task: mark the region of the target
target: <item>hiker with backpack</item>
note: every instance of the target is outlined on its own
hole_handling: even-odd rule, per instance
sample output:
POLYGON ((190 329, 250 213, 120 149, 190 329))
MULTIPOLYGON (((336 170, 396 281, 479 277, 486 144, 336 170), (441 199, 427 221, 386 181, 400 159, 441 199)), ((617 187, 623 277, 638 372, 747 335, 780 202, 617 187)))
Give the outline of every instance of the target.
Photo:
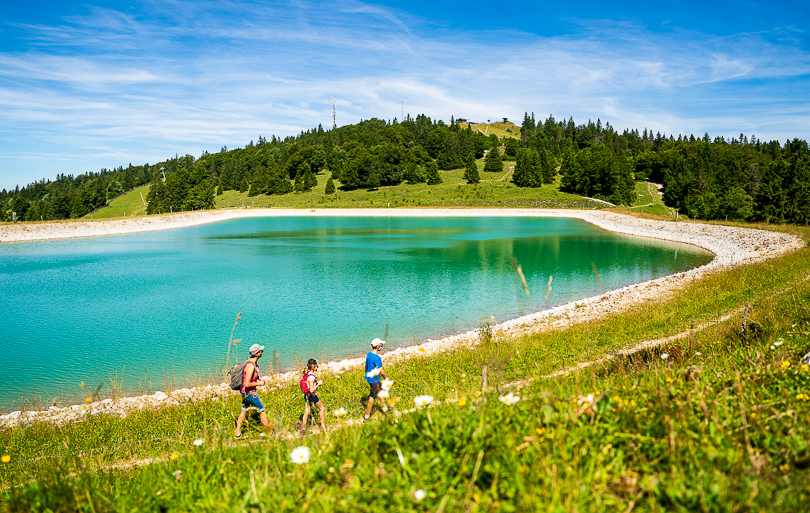
POLYGON ((364 417, 364 421, 368 420, 372 411, 375 399, 379 400, 382 406, 382 410, 385 414, 388 410, 383 397, 377 397, 382 389, 381 378, 388 379, 382 368, 382 360, 379 353, 385 343, 386 342, 376 337, 371 343, 372 350, 367 354, 365 364, 365 378, 370 387, 369 397, 364 417))
POLYGON ((242 396, 241 412, 236 422, 235 438, 242 439, 241 427, 250 408, 254 408, 260 413, 260 420, 266 431, 269 427, 269 423, 264 406, 257 392, 257 387, 266 385, 265 381, 261 379, 257 362, 262 355, 265 347, 254 343, 249 349, 249 358, 235 366, 230 372, 231 388, 240 391, 242 396))
POLYGON ((306 367, 303 372, 303 375, 299 382, 300 388, 304 394, 305 404, 305 409, 301 425, 302 432, 306 433, 306 428, 309 415, 311 411, 311 405, 316 405, 320 411, 320 422, 322 430, 326 432, 325 419, 326 408, 317 396, 317 389, 323 384, 323 380, 318 380, 315 372, 318 368, 318 362, 314 359, 309 359, 306 367))

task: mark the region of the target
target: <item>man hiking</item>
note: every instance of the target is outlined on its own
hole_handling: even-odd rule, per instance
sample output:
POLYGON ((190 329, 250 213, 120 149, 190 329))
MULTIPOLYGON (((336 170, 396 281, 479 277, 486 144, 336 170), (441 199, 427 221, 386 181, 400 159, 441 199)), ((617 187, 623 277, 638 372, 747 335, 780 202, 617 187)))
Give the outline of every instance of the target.
POLYGON ((265 347, 258 344, 253 344, 249 349, 249 357, 245 364, 243 375, 243 386, 241 389, 242 399, 241 412, 237 420, 236 425, 235 438, 240 439, 242 438, 241 428, 248 411, 251 407, 256 409, 260 414, 260 420, 266 431, 270 427, 266 414, 265 408, 256 390, 258 386, 265 386, 265 381, 261 379, 257 362, 262 355, 265 347))
POLYGON ((364 420, 368 420, 372 411, 375 399, 378 398, 381 403, 383 412, 387 412, 388 408, 385 403, 384 398, 377 397, 382 388, 381 381, 381 377, 387 379, 386 375, 382 368, 382 360, 379 353, 385 343, 382 339, 376 338, 371 341, 371 351, 367 354, 365 364, 365 377, 370 386, 370 391, 369 398, 365 413, 364 420))

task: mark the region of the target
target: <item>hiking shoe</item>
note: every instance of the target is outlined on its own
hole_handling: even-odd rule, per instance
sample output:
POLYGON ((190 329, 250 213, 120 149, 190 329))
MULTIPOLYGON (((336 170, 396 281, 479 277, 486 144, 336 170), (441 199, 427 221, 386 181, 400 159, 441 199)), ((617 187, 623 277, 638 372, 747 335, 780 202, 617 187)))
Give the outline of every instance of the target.
POLYGON ((241 440, 245 438, 243 434, 237 434, 239 435, 234 435, 234 438, 237 440, 241 440))

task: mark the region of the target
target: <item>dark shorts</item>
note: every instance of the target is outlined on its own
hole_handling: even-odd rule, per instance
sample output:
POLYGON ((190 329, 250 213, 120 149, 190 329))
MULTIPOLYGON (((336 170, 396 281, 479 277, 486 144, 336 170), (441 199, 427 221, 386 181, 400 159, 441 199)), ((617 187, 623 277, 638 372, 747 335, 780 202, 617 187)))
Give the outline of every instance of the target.
POLYGON ((374 399, 377 398, 378 393, 382 390, 381 384, 382 383, 379 382, 375 383, 370 383, 370 398, 374 399))
POLYGON ((319 399, 317 395, 313 394, 310 394, 306 396, 306 399, 309 403, 314 404, 318 403, 319 401, 319 399))
POLYGON ((242 411, 245 411, 252 407, 257 409, 260 413, 265 411, 265 407, 256 391, 253 391, 246 394, 244 392, 242 395, 242 405, 241 407, 242 411))

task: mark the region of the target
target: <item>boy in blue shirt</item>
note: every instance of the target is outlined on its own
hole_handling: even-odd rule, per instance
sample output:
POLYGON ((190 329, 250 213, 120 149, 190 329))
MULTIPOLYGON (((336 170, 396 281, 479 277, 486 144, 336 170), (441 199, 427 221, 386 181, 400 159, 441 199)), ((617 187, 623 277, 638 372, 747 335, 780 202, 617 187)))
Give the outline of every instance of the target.
POLYGON ((382 368, 382 360, 378 353, 386 342, 376 337, 371 343, 372 350, 366 355, 365 370, 365 377, 370 386, 370 391, 369 398, 365 413, 364 420, 369 419, 376 397, 381 402, 383 412, 387 412, 388 408, 385 403, 384 398, 377 396, 382 389, 381 382, 381 378, 388 379, 382 368))

